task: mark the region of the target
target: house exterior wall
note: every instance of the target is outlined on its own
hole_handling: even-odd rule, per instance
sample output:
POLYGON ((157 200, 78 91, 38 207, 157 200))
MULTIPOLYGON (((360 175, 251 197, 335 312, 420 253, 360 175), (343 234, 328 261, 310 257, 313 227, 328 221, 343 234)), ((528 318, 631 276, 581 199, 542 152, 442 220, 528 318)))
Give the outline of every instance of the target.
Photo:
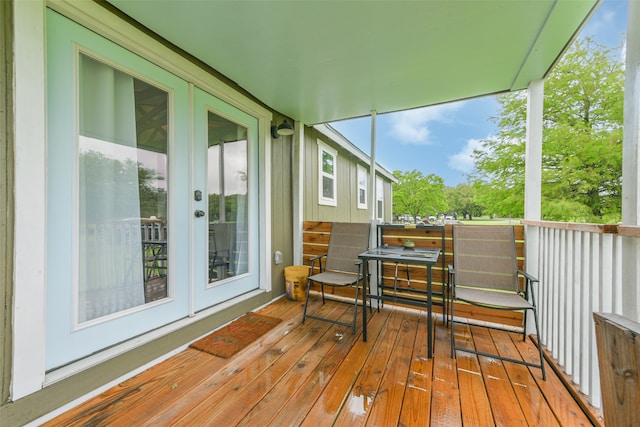
MULTIPOLYGON (((122 353, 54 380, 40 381, 40 388, 16 397, 11 394, 23 379, 14 375, 15 367, 16 338, 25 339, 23 330, 15 326, 15 290, 19 285, 15 278, 21 271, 20 263, 13 267, 15 252, 14 230, 17 226, 14 217, 14 190, 17 198, 28 199, 30 195, 20 193, 20 188, 13 183, 14 170, 25 166, 16 166, 13 149, 26 143, 13 135, 14 121, 13 86, 14 38, 21 39, 22 46, 31 44, 43 51, 46 41, 37 37, 25 37, 26 29, 16 29, 13 18, 16 7, 21 10, 24 19, 26 4, 29 13, 44 14, 46 4, 43 0, 38 2, 0 1, 0 47, 3 57, 0 79, 3 97, 0 101, 0 161, 4 166, 0 178, 0 211, 3 215, 0 225, 0 241, 3 246, 0 257, 0 294, 4 302, 0 306, 0 359, 0 425, 6 426, 23 425, 123 379, 178 351, 190 342, 231 320, 268 302, 284 293, 283 266, 290 265, 292 249, 291 207, 290 136, 271 141, 269 134, 270 123, 261 123, 259 143, 268 148, 259 168, 268 178, 260 193, 273 196, 261 198, 261 210, 269 213, 265 216, 267 241, 260 253, 261 265, 267 273, 266 280, 270 280, 267 291, 246 298, 235 304, 222 304, 217 310, 179 322, 165 333, 156 335, 122 353), (273 264, 272 248, 284 252, 284 263, 277 265, 273 264)), ((93 1, 68 5, 63 2, 48 2, 58 11, 79 23, 95 30, 94 23, 83 21, 83 16, 89 16, 97 22, 107 22, 119 28, 118 32, 100 34, 117 42, 118 38, 141 39, 150 36, 93 1)), ((204 84, 212 84, 223 88, 230 102, 259 105, 258 101, 219 76, 215 70, 206 69, 170 47, 158 52, 157 47, 149 55, 151 62, 158 56, 172 56, 167 60, 186 73, 195 73, 204 84)), ((37 104, 44 104, 45 91, 25 93, 17 86, 15 97, 23 106, 35 97, 37 104)), ((33 351, 42 352, 45 344, 35 342, 33 351)), ((34 299, 41 298, 46 289, 40 288, 34 299)), ((42 223, 46 221, 45 212, 38 212, 42 223)), ((36 123, 40 132, 46 135, 46 128, 36 123)), ((45 152, 33 153, 44 158, 45 152)), ((158 44, 166 43, 154 36, 158 44)), ((21 169, 22 176, 30 171, 21 169)), ((44 259, 38 259, 38 264, 44 264, 44 259)), ((43 369, 38 375, 46 377, 43 369)))
POLYGON ((13 236, 14 212, 13 191, 14 187, 13 178, 13 145, 14 141, 13 122, 13 69, 11 65, 13 61, 13 3, 2 1, 0 5, 0 51, 2 55, 0 62, 0 92, 3 96, 0 100, 0 162, 2 166, 0 176, 0 212, 2 216, 0 220, 0 244, 2 248, 0 252, 0 297, 2 301, 0 308, 0 357, 2 361, 0 365, 0 402, 6 402, 9 398, 11 375, 10 377, 12 359, 11 354, 11 342, 12 338, 11 323, 12 302, 13 292, 12 286, 13 270, 13 236))
MULTIPOLYGON (((338 143, 312 127, 305 127, 304 138, 304 189, 304 221, 354 222, 370 222, 370 210, 358 208, 358 200, 357 165, 363 166, 367 172, 367 179, 369 179, 369 165, 350 153, 338 143), (319 170, 318 141, 337 151, 337 206, 327 206, 319 203, 319 170)), ((392 185, 389 179, 382 175, 377 175, 383 179, 384 191, 384 221, 391 221, 392 211, 392 185)), ((375 201, 375 194, 367 194, 367 203, 369 204, 372 197, 375 201)))
POLYGON ((272 168, 271 221, 272 234, 271 239, 272 247, 271 254, 265 254, 272 265, 272 287, 274 296, 285 293, 284 268, 293 264, 293 211, 292 176, 291 172, 292 164, 291 148, 293 136, 281 136, 272 141, 272 164, 278 166, 272 168), (282 263, 275 265, 273 256, 276 251, 282 252, 282 263))

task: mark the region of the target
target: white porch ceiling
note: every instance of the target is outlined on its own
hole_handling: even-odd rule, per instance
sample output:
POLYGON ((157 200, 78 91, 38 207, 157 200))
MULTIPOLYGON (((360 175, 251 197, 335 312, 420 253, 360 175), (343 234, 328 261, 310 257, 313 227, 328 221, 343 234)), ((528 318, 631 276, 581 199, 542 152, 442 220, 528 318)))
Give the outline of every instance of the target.
POLYGON ((526 88, 529 81, 543 78, 593 11, 599 0, 422 0, 405 1, 329 0, 245 0, 108 0, 111 4, 172 43, 214 68, 272 108, 306 124, 315 124, 368 115, 373 109, 380 114, 501 92, 526 88))

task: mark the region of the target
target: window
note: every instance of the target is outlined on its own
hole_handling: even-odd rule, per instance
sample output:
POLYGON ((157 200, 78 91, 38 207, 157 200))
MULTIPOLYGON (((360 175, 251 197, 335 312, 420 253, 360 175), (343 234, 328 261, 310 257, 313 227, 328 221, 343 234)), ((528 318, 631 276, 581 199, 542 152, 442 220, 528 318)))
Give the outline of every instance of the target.
POLYGON ((367 171, 362 165, 357 165, 357 192, 358 198, 357 205, 358 209, 367 209, 367 171))
POLYGON ((208 116, 208 145, 207 178, 209 223, 208 236, 209 258, 208 277, 209 283, 248 273, 248 255, 249 243, 248 226, 249 216, 247 207, 249 198, 248 173, 248 132, 246 128, 209 111, 208 116))
POLYGON ((337 206, 337 152, 331 148, 319 141, 318 142, 318 168, 319 172, 318 176, 319 186, 319 204, 333 206, 337 206))
POLYGON ((376 213, 377 219, 382 220, 384 219, 384 186, 383 181, 380 177, 376 177, 376 213))
POLYGON ((167 297, 167 169, 169 122, 167 92, 81 53, 80 57, 79 166, 79 279, 77 292, 78 322, 82 323, 119 312, 167 297))

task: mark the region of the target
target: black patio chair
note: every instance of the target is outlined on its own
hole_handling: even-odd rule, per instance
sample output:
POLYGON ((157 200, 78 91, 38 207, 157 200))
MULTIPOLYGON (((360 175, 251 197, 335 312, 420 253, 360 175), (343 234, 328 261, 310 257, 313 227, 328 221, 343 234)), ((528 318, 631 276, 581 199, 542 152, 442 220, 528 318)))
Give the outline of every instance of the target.
MULTIPOLYGON (((513 226, 454 225, 453 236, 454 266, 449 265, 449 283, 451 295, 450 319, 451 327, 451 357, 455 358, 455 351, 458 350, 499 359, 542 369, 542 379, 546 379, 542 347, 539 335, 539 327, 535 297, 532 284, 539 281, 525 272, 518 270, 514 230, 513 226), (526 340, 526 326, 527 312, 532 312, 534 318, 540 362, 534 363, 486 353, 470 348, 457 346, 455 342, 454 324, 467 324, 454 318, 454 306, 456 301, 493 309, 523 312, 522 337, 526 340), (524 288, 520 286, 519 276, 524 277, 524 288)), ((495 329, 502 328, 490 326, 495 329)))
MULTIPOLYGON (((369 247, 370 225, 366 223, 333 223, 327 253, 311 258, 311 272, 314 272, 315 263, 318 262, 320 272, 309 277, 307 284, 307 290, 302 323, 308 318, 325 321, 344 326, 350 326, 355 335, 356 327, 358 299, 360 283, 364 285, 364 281, 362 261, 358 259, 359 254, 365 252, 369 247), (338 287, 355 286, 354 312, 353 323, 348 323, 324 317, 308 314, 307 309, 310 296, 310 288, 313 281, 320 285, 323 305, 326 300, 324 286, 338 287), (325 264, 323 268, 321 259, 325 259, 325 264)), ((331 299, 340 302, 352 302, 344 300, 331 299)))

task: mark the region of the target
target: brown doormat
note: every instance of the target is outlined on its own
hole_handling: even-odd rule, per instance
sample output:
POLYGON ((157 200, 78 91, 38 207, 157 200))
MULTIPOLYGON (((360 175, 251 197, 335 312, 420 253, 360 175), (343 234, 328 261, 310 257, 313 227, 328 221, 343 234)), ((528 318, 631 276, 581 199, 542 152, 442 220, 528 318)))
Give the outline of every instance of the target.
POLYGON ((224 358, 229 358, 244 348, 281 322, 281 319, 271 317, 249 312, 226 326, 199 340, 191 344, 190 347, 224 358))

